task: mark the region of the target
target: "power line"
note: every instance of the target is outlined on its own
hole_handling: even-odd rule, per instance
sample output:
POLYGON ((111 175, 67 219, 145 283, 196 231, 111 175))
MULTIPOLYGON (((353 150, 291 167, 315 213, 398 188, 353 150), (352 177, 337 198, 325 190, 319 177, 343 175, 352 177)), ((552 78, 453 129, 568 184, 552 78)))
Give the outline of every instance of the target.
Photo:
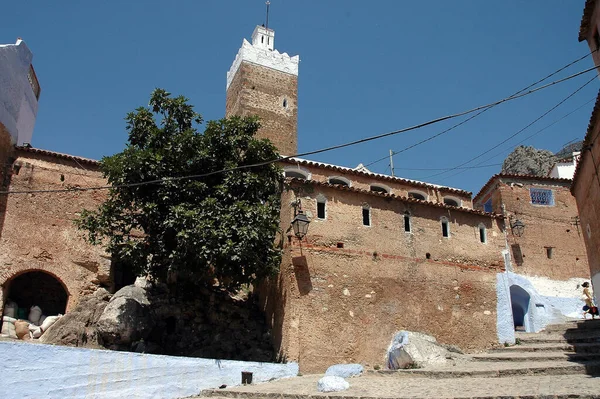
POLYGON ((410 131, 415 130, 447 120, 470 114, 483 109, 520 98, 569 80, 594 70, 600 66, 600 64, 592 67, 528 91, 515 95, 484 105, 473 108, 469 110, 433 119, 416 125, 386 133, 320 149, 288 156, 253 164, 239 166, 201 174, 161 178, 142 182, 124 184, 120 185, 79 188, 44 190, 0 191, 0 194, 14 194, 47 193, 72 192, 112 189, 126 187, 135 187, 143 185, 162 183, 173 181, 202 178, 218 174, 268 165, 274 163, 292 159, 298 157, 302 157, 330 151, 359 144, 410 131))
MULTIPOLYGON (((564 98, 555 105, 521 129, 504 140, 485 151, 465 162, 464 162, 456 167, 452 168, 447 171, 431 175, 426 177, 427 178, 435 177, 453 170, 466 165, 492 151, 507 142, 521 133, 543 118, 550 113, 556 109, 565 102, 597 78, 598 77, 594 76, 588 81, 566 97, 564 98)), ((451 177, 463 173, 460 171, 446 178, 451 177)))
MULTIPOLYGON (((392 152, 392 155, 396 155, 402 153, 418 146, 434 139, 468 122, 499 104, 494 104, 487 108, 485 108, 475 114, 443 131, 420 141, 401 150, 392 152)), ((562 67, 548 75, 511 95, 510 98, 519 94, 544 81, 586 58, 599 50, 596 49, 588 53, 562 67)), ((388 155, 365 165, 367 167, 382 161, 388 158, 388 155)))
MULTIPOLYGON (((405 170, 422 171, 428 170, 429 171, 441 171, 450 169, 448 168, 409 168, 395 167, 395 169, 405 170)), ((500 163, 495 163, 497 164, 480 165, 464 167, 458 168, 461 169, 473 169, 491 167, 503 165, 500 163)))

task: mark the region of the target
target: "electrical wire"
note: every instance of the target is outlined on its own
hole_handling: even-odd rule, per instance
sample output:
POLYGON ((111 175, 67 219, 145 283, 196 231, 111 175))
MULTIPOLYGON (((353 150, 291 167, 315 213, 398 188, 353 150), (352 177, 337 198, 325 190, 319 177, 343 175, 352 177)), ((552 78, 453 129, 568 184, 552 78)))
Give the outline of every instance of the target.
MULTIPOLYGON (((393 151, 391 155, 396 155, 402 153, 418 146, 434 139, 468 122, 499 104, 495 104, 478 112, 477 113, 445 130, 398 151, 393 151)), ((588 53, 562 67, 557 70, 509 96, 509 98, 529 89, 557 74, 569 67, 581 61, 599 50, 596 49, 588 53)), ((388 155, 365 165, 367 167, 380 162, 388 158, 388 155)))
POLYGON ((158 184, 167 182, 201 178, 223 173, 263 166, 291 159, 330 151, 359 144, 410 131, 415 130, 447 120, 452 119, 473 113, 486 108, 527 96, 555 85, 572 79, 597 69, 600 64, 576 73, 522 93, 512 96, 484 105, 478 106, 469 110, 460 112, 430 120, 426 122, 390 132, 368 137, 361 139, 320 149, 306 152, 248 165, 243 165, 202 174, 168 177, 140 182, 117 185, 109 185, 93 187, 61 189, 33 190, 0 191, 0 194, 20 194, 74 192, 113 189, 127 187, 134 187, 151 184, 158 184))
MULTIPOLYGON (((477 159, 478 159, 487 154, 518 135, 549 114, 593 81, 598 78, 595 76, 589 80, 545 112, 524 127, 519 130, 504 140, 485 151, 463 163, 455 167, 443 172, 435 174, 425 177, 426 179, 441 175, 466 165, 477 159)), ((446 177, 447 178, 455 176, 464 172, 460 171, 450 176, 446 177)))

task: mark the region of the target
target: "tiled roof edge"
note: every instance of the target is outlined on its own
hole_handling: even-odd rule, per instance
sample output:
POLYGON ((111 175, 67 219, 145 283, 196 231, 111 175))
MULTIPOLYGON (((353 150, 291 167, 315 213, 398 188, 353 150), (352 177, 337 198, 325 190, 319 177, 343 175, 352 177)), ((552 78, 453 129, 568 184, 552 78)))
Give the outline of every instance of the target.
POLYGON ((99 166, 100 162, 99 161, 81 157, 71 155, 42 149, 25 146, 17 146, 14 148, 18 151, 49 156, 52 157, 74 161, 78 163, 84 163, 90 165, 99 166))
POLYGON ((596 0, 586 0, 580 25, 579 33, 578 38, 579 42, 585 41, 588 35, 591 24, 591 19, 593 15, 595 7, 596 0))
POLYGON ((473 205, 481 197, 484 192, 486 192, 493 182, 495 180, 499 178, 509 178, 522 179, 539 180, 548 182, 565 183, 571 184, 572 180, 564 178, 557 178, 546 176, 540 176, 525 174, 508 174, 500 173, 492 176, 485 185, 484 185, 473 199, 473 205))

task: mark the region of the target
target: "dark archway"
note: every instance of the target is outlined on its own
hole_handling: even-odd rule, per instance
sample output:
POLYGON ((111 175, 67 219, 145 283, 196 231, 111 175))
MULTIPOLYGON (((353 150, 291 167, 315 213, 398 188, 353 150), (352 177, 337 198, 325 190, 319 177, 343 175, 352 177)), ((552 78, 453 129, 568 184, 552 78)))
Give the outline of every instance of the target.
POLYGON ((513 317, 514 324, 515 330, 522 331, 527 331, 529 326, 528 317, 529 307, 530 301, 530 297, 529 293, 519 286, 515 285, 510 287, 511 302, 513 317))
POLYGON ((6 298, 16 303, 20 309, 25 309, 26 315, 32 306, 38 306, 42 309, 42 313, 47 316, 61 314, 65 314, 68 298, 68 294, 62 283, 56 278, 50 274, 40 271, 32 271, 21 274, 9 281, 6 285, 6 298))

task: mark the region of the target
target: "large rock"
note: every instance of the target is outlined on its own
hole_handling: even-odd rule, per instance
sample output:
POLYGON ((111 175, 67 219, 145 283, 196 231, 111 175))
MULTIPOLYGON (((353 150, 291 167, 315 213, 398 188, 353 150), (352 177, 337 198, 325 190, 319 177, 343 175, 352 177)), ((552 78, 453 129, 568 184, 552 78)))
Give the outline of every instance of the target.
POLYGON ((529 146, 517 146, 507 157, 503 162, 502 173, 513 174, 522 174, 540 176, 546 176, 553 166, 557 159, 551 151, 539 149, 529 146))
POLYGON ((100 288, 92 295, 84 297, 79 301, 75 308, 59 319, 40 337, 40 341, 45 343, 72 346, 99 347, 96 324, 108 304, 110 296, 107 290, 100 288))
POLYGON ((319 392, 336 392, 345 390, 349 388, 350 384, 342 378, 337 376, 325 376, 320 379, 317 384, 317 388, 319 392))
POLYGON ((133 343, 146 338, 154 326, 154 319, 146 289, 133 285, 123 287, 123 288, 116 292, 107 305, 99 319, 97 325, 97 331, 103 345, 112 349, 129 349, 133 343))
POLYGON ((363 371, 363 366, 359 364, 337 364, 329 367, 326 371, 325 376, 335 376, 345 378, 347 378, 360 375, 363 371))
POLYGON ((388 369, 393 370, 444 364, 450 361, 463 360, 464 356, 455 349, 449 350, 446 346, 438 344, 434 337, 422 333, 406 331, 399 331, 393 338, 387 353, 388 369))

